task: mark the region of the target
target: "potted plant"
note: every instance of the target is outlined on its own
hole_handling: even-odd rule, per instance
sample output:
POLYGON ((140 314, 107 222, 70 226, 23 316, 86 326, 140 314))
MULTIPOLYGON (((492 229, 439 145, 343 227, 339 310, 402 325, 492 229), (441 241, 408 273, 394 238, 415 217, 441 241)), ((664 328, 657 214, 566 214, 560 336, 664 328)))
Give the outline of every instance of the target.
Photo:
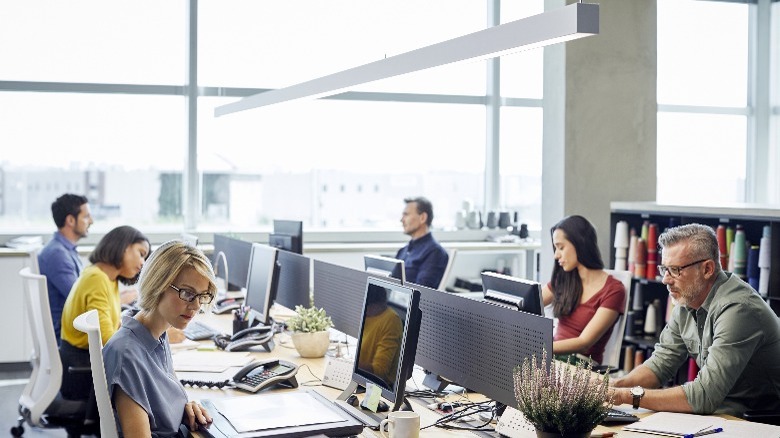
POLYGON ((295 307, 296 315, 286 321, 289 330, 293 330, 292 337, 293 344, 301 357, 308 358, 323 357, 329 346, 330 340, 328 329, 333 326, 331 318, 327 316, 325 310, 321 308, 311 307, 304 307, 299 305, 295 307))
POLYGON ((542 360, 538 362, 536 357, 525 358, 521 367, 516 367, 514 371, 514 387, 518 408, 523 414, 528 422, 534 425, 538 437, 588 437, 593 429, 606 417, 608 411, 612 406, 612 399, 609 392, 609 378, 607 373, 601 378, 593 379, 591 370, 592 364, 582 361, 574 365, 557 361, 547 367, 547 352, 544 350, 542 360))

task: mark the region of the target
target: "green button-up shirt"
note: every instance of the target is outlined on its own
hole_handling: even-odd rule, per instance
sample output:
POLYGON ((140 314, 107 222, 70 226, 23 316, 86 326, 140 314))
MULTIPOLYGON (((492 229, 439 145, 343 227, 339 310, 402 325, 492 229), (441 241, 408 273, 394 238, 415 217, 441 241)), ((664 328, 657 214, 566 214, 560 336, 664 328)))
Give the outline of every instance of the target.
POLYGON ((780 322, 766 302, 747 284, 733 274, 720 273, 708 296, 700 309, 676 306, 668 323, 661 335, 652 357, 644 363, 658 378, 662 384, 672 378, 688 357, 694 357, 700 370, 695 380, 683 384, 682 388, 694 412, 702 414, 723 413, 740 416, 745 410, 780 410, 780 322))

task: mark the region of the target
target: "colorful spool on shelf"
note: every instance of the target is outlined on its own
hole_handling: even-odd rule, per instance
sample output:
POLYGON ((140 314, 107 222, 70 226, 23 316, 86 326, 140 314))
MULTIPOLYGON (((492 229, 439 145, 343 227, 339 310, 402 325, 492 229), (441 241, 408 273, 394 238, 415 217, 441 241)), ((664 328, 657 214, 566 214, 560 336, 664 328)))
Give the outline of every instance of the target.
POLYGON ((717 228, 716 234, 719 248, 721 268, 726 270, 728 267, 728 250, 726 238, 726 227, 723 225, 719 225, 717 228))

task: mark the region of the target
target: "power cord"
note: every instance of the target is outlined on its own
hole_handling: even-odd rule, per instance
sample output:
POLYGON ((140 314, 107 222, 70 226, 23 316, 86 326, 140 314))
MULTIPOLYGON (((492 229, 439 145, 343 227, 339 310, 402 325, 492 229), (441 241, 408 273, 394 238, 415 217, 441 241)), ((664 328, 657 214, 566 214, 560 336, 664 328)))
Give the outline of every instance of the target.
POLYGON ((231 380, 217 381, 207 381, 184 379, 180 379, 180 383, 185 386, 189 386, 193 388, 198 387, 204 388, 215 389, 229 388, 233 387, 233 383, 231 380))

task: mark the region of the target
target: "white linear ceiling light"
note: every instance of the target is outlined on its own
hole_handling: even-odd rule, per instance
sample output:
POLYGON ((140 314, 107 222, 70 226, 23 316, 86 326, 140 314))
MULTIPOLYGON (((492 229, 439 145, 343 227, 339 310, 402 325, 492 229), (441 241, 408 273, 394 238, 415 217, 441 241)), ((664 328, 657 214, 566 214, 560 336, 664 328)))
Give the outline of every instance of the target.
POLYGON ((217 107, 214 112, 217 117, 250 109, 303 98, 319 98, 344 92, 358 85, 443 65, 459 62, 486 59, 598 34, 599 30, 599 4, 576 3, 564 7, 486 29, 336 73, 283 88, 260 93, 217 107))

